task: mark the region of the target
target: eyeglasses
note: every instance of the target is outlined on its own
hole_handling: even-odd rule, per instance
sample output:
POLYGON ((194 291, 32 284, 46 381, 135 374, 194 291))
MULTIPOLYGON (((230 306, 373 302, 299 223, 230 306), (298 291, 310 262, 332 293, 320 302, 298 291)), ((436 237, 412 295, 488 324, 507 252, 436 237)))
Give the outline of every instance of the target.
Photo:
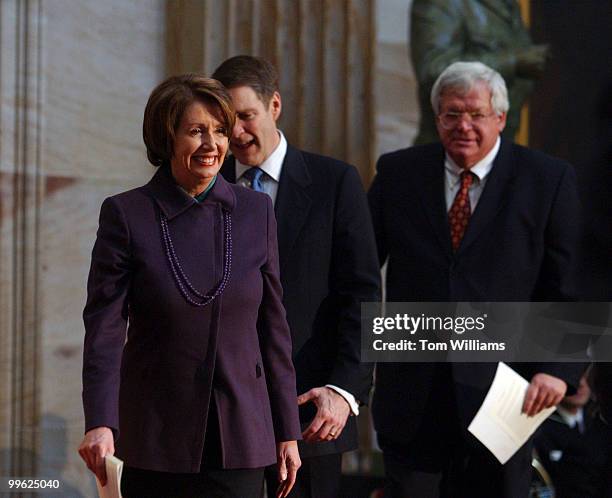
POLYGON ((462 112, 452 112, 448 112, 437 115, 441 125, 444 129, 451 129, 457 126, 463 118, 467 115, 467 123, 476 126, 480 125, 483 123, 490 117, 496 114, 492 113, 486 114, 478 111, 474 112, 470 112, 466 111, 462 112))

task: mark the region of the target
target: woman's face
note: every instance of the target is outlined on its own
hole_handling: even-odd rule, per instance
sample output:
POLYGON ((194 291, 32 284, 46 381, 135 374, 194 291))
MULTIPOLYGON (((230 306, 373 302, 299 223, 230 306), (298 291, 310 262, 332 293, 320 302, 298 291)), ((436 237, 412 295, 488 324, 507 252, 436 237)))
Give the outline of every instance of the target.
POLYGON ((226 130, 225 125, 215 116, 220 114, 213 105, 199 101, 194 101, 187 108, 182 115, 180 123, 175 133, 173 156, 171 160, 171 168, 174 179, 181 186, 191 195, 196 195, 206 189, 212 179, 218 172, 224 160, 228 147, 228 134, 232 130, 226 130))

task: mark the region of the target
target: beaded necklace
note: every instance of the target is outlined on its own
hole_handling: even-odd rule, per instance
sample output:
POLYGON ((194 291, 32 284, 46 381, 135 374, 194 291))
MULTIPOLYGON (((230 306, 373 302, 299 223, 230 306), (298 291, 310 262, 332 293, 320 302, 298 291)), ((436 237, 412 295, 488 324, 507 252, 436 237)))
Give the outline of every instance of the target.
POLYGON ((169 263, 176 283, 181 293, 187 302, 195 306, 202 307, 207 305, 222 294, 229 280, 232 263, 232 217, 229 211, 223 210, 224 238, 224 250, 223 273, 221 281, 212 289, 211 294, 203 294, 196 289, 185 274, 182 268, 179 260, 175 252, 173 242, 170 233, 166 216, 162 213, 160 218, 162 237, 167 258, 169 263))

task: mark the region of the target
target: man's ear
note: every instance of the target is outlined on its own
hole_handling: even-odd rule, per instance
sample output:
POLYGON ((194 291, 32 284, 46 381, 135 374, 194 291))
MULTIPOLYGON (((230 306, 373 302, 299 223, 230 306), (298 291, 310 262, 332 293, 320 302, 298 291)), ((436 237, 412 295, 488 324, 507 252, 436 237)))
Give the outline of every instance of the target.
POLYGON ((506 125, 507 115, 506 111, 497 116, 498 118, 498 129, 500 134, 504 129, 506 125))
POLYGON ((281 113, 282 107, 281 97, 279 92, 275 91, 273 95, 270 100, 269 107, 275 122, 279 119, 281 113))

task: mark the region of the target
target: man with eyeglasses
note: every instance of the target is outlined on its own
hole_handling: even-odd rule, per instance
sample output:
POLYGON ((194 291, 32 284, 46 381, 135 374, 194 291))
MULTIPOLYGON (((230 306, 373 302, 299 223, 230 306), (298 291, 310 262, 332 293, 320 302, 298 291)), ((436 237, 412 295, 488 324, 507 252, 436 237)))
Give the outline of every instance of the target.
POLYGON ((536 80, 543 74, 550 53, 548 45, 534 44, 528 29, 522 19, 520 3, 516 0, 413 0, 410 10, 409 46, 412 63, 418 83, 418 98, 421 118, 415 144, 424 144, 437 139, 435 116, 429 105, 429 97, 433 83, 442 70, 454 61, 467 60, 480 60, 501 73, 506 79, 509 98, 513 108, 508 110, 503 136, 512 141, 519 128, 522 105, 532 92, 536 80))
MULTIPOLYGON (((378 162, 378 173, 368 193, 381 265, 388 261, 386 288, 387 302, 544 301, 569 300, 574 294, 573 273, 578 239, 579 211, 575 175, 570 164, 500 139, 509 106, 505 82, 498 72, 478 62, 456 62, 445 69, 432 87, 431 101, 441 142, 413 147, 383 155, 378 162)), ((379 442, 384 454, 386 478, 386 497, 528 498, 532 442, 525 444, 504 466, 466 430, 485 397, 497 365, 489 363, 379 363, 372 409, 379 442)), ((530 383, 523 402, 523 412, 531 416, 557 403, 577 386, 584 365, 540 364, 514 365, 530 383)))
MULTIPOLYGON (((338 160, 302 151, 290 145, 278 127, 282 106, 277 70, 268 60, 248 55, 238 55, 225 60, 212 75, 229 89, 236 112, 236 121, 229 144, 233 155, 225 161, 221 171, 226 180, 269 195, 272 199, 278 227, 278 246, 283 299, 293 343, 293 361, 295 368, 303 441, 298 441, 302 465, 290 494, 290 498, 332 498, 340 495, 342 454, 358 448, 357 417, 360 405, 368 402, 372 379, 372 365, 360 362, 360 302, 377 300, 380 283, 373 232, 364 191, 355 168, 338 160)), ((274 498, 278 485, 278 472, 274 465, 266 469, 267 495, 274 498)))

